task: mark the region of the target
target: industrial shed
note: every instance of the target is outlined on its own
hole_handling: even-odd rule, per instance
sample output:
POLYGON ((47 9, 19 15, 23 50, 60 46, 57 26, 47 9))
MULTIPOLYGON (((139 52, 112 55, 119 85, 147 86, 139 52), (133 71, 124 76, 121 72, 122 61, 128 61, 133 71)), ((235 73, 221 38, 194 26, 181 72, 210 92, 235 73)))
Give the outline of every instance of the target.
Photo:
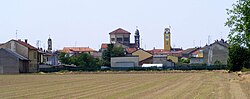
POLYGON ((138 67, 139 65, 139 57, 137 56, 127 56, 123 57, 112 57, 111 60, 111 67, 138 67))
POLYGON ((28 63, 29 63, 28 59, 15 52, 10 50, 10 49, 1 48, 0 51, 0 74, 18 73, 27 72, 28 72, 28 63))

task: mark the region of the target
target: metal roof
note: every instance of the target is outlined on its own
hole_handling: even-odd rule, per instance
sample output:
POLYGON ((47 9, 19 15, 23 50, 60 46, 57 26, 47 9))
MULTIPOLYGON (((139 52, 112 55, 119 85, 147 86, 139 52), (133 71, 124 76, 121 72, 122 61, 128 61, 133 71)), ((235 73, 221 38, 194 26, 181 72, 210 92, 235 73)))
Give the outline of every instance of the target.
POLYGON ((0 50, 2 50, 20 59, 21 60, 28 60, 28 59, 19 54, 15 52, 10 50, 11 49, 1 48, 0 50))

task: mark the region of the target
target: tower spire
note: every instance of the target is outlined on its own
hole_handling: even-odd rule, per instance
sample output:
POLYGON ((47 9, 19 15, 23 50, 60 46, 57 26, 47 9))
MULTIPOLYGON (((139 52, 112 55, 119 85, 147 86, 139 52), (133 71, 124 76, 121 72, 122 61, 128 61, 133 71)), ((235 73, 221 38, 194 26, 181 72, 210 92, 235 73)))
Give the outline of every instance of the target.
POLYGON ((136 26, 135 37, 134 35, 135 39, 135 43, 137 48, 139 49, 140 47, 140 36, 138 28, 138 26, 136 26))

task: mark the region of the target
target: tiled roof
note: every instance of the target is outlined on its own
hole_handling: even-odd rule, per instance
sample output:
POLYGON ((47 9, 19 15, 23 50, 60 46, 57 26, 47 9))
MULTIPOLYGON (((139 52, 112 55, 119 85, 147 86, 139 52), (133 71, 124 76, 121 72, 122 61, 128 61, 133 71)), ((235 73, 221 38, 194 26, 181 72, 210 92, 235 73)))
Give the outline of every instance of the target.
POLYGON ((91 48, 87 47, 64 47, 62 51, 63 52, 64 52, 68 53, 73 51, 74 52, 94 52, 96 51, 91 48))
POLYGON ((106 43, 102 43, 101 48, 102 49, 107 49, 108 48, 108 44, 106 43))
POLYGON ((136 48, 126 48, 126 52, 128 53, 132 53, 138 49, 136 48))
POLYGON ((155 54, 177 54, 183 52, 181 51, 167 51, 163 49, 154 49, 152 50, 148 50, 150 53, 155 54))
POLYGON ((20 40, 15 40, 15 41, 24 46, 32 50, 37 50, 37 48, 31 45, 20 40))
POLYGON ((195 51, 199 49, 200 48, 189 48, 185 50, 184 49, 182 53, 189 54, 190 54, 195 51))
POLYGON ((119 28, 109 33, 110 34, 131 34, 131 33, 121 28, 119 28))

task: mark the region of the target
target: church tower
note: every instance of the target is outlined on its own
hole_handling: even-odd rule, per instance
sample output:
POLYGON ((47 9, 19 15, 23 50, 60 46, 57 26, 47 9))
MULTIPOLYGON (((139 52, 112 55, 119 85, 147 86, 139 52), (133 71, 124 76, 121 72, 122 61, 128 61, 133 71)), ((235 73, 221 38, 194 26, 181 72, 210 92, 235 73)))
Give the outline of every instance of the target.
POLYGON ((136 29, 135 34, 134 38, 135 36, 135 43, 137 48, 139 49, 140 47, 140 36, 139 31, 140 30, 136 29))
POLYGON ((164 50, 169 51, 171 50, 171 40, 170 35, 171 37, 170 28, 165 28, 164 35, 164 50))
POLYGON ((52 50, 52 40, 49 36, 48 43, 48 51, 51 52, 52 50))

